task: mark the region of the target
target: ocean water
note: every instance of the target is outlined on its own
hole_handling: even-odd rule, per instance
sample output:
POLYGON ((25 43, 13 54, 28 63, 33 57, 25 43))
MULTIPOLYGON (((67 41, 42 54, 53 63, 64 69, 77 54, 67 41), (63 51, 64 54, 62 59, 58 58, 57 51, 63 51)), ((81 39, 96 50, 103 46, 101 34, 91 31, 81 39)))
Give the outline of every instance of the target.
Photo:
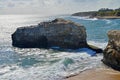
POLYGON ((47 21, 57 18, 55 17, 63 18, 69 20, 71 20, 86 27, 87 35, 87 42, 90 44, 100 47, 100 48, 104 49, 107 44, 108 39, 107 36, 107 32, 110 30, 115 30, 113 29, 120 30, 120 19, 112 19, 108 20, 106 19, 102 19, 100 20, 95 18, 91 19, 89 19, 85 17, 64 16, 51 16, 45 17, 38 15, 0 15, 0 80, 64 80, 65 77, 71 75, 76 74, 82 71, 93 68, 103 68, 104 65, 103 65, 101 61, 102 57, 102 54, 98 54, 95 56, 91 56, 85 52, 76 52, 78 53, 72 52, 63 52, 57 51, 50 49, 49 50, 45 49, 40 49, 36 48, 30 49, 23 49, 12 47, 11 42, 12 44, 11 35, 16 29, 17 28, 22 26, 26 26, 38 24, 38 23, 43 21, 47 21))

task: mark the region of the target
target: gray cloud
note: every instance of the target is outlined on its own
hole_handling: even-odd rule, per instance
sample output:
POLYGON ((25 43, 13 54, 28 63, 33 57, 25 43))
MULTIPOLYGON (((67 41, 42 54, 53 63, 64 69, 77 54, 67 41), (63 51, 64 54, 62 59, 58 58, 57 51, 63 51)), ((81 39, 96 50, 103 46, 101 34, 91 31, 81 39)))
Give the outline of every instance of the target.
POLYGON ((13 3, 9 3, 8 2, 7 7, 15 7, 15 4, 13 3))

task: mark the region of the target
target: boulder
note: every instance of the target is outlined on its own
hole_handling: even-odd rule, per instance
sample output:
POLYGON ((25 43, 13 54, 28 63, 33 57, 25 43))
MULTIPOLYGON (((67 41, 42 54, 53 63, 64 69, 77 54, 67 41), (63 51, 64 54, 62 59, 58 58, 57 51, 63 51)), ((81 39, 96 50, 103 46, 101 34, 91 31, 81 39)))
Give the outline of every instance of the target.
POLYGON ((115 69, 120 70, 120 30, 112 30, 108 32, 109 41, 107 46, 103 52, 104 56, 102 61, 109 66, 115 69))
POLYGON ((42 22, 37 25, 25 27, 16 28, 18 29, 12 34, 12 45, 16 47, 25 48, 43 48, 54 47, 67 48, 74 49, 88 47, 86 40, 86 30, 84 26, 82 25, 77 24, 71 21, 62 19, 60 18, 54 20, 53 21, 47 22, 42 22))

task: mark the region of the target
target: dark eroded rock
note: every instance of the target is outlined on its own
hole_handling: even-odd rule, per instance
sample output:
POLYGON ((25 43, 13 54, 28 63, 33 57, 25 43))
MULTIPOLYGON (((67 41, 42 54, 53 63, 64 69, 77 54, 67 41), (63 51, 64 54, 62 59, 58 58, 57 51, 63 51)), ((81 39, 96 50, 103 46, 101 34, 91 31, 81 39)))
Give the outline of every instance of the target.
POLYGON ((68 20, 60 19, 56 19, 50 22, 43 22, 37 25, 25 27, 21 27, 16 30, 15 33, 12 34, 12 45, 16 47, 25 48, 45 48, 49 47, 58 46, 62 48, 69 48, 74 49, 78 48, 87 47, 86 36, 86 30, 84 26, 80 25, 68 20))
POLYGON ((115 69, 120 70, 120 30, 112 30, 108 32, 109 41, 107 47, 105 49, 103 55, 104 53, 104 57, 102 61, 109 66, 110 66, 115 69))

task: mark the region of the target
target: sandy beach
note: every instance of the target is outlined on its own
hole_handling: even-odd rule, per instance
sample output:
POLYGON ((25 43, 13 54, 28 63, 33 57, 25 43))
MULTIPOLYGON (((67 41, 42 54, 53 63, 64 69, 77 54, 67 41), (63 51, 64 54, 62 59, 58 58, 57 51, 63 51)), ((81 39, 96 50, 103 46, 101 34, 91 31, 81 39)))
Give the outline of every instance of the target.
POLYGON ((120 72, 118 71, 116 71, 112 69, 95 69, 91 70, 88 70, 83 72, 78 75, 71 77, 70 77, 65 80, 120 80, 120 72))

